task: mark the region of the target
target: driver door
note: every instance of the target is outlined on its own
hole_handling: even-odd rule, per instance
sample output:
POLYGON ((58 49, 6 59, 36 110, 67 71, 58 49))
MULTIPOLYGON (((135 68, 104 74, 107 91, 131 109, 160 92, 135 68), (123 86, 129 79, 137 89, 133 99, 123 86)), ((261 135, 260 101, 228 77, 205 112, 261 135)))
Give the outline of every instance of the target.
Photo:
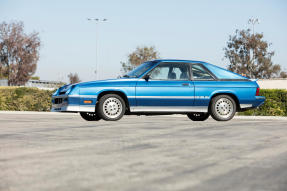
POLYGON ((136 107, 133 107, 131 110, 135 112, 186 112, 191 111, 194 103, 194 85, 190 78, 190 65, 186 63, 175 63, 172 62, 168 63, 161 63, 150 72, 149 73, 149 80, 141 79, 137 82, 136 89, 136 107))

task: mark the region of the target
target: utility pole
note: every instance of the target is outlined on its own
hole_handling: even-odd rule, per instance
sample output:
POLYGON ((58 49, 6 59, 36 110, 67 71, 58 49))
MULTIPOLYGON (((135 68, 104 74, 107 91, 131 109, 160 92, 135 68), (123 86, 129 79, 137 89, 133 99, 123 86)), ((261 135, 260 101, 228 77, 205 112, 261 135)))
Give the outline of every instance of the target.
MULTIPOLYGON (((259 19, 257 18, 251 18, 247 21, 249 22, 247 23, 252 25, 252 38, 255 38, 255 34, 254 29, 255 25, 260 23, 259 19)), ((255 62, 254 64, 255 57, 254 52, 254 47, 252 50, 252 62, 250 67, 249 65, 250 78, 252 78, 252 73, 255 62)))
POLYGON ((98 43, 99 33, 98 35, 99 31, 98 33, 99 28, 98 30, 99 26, 99 23, 102 23, 107 21, 107 19, 103 18, 105 19, 93 18, 87 18, 88 21, 92 21, 96 23, 96 31, 95 29, 96 37, 96 70, 95 68, 96 80, 100 79, 99 78, 99 74, 100 74, 99 70, 98 57, 98 43))

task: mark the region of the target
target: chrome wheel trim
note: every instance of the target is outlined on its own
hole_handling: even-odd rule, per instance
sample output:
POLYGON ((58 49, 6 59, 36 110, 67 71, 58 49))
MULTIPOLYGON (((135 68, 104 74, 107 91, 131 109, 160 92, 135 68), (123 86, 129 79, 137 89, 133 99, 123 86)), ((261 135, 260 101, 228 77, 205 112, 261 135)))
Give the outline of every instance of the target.
POLYGON ((226 98, 220 98, 220 99, 216 101, 215 106, 215 111, 217 115, 221 117, 226 119, 227 118, 228 118, 233 114, 234 108, 233 104, 231 100, 226 98))
POLYGON ((204 116, 204 113, 191 113, 192 116, 195 117, 199 118, 200 117, 204 116))
POLYGON ((113 97, 109 97, 111 98, 106 99, 103 104, 103 112, 107 117, 112 118, 116 118, 120 116, 122 112, 123 107, 121 101, 117 98, 113 97))
POLYGON ((98 115, 94 112, 87 112, 86 114, 89 116, 94 117, 92 116, 96 116, 98 115))
POLYGON ((203 113, 192 113, 193 116, 198 118, 203 116, 205 114, 203 113))

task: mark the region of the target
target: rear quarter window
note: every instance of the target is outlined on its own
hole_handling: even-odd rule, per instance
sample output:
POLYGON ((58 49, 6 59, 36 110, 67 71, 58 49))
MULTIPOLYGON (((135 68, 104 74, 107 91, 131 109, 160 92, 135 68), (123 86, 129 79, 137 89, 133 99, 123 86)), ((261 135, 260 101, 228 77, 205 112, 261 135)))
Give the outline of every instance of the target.
POLYGON ((192 67, 193 79, 196 80, 214 80, 212 76, 211 77, 211 73, 210 75, 206 69, 205 69, 200 65, 193 64, 192 67))
POLYGON ((247 78, 240 75, 219 67, 211 64, 205 64, 204 66, 209 70, 219 79, 247 79, 247 78))

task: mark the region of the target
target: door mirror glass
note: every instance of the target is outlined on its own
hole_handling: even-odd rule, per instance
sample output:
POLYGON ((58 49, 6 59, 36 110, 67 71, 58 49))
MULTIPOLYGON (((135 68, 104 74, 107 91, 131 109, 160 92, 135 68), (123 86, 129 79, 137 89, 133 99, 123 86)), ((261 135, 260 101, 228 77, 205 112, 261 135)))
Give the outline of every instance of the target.
POLYGON ((149 76, 148 74, 144 76, 144 78, 147 82, 150 78, 150 74, 149 76))

